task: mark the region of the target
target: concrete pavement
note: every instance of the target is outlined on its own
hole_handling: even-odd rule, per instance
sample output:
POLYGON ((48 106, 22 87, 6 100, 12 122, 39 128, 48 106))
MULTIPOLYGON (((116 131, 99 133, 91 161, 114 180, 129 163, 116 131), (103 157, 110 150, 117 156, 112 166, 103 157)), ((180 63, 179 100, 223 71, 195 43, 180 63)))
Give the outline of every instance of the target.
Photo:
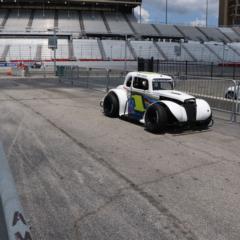
POLYGON ((239 190, 240 178, 239 125, 217 119, 215 125, 210 131, 183 135, 171 132, 161 135, 154 135, 145 131, 143 126, 118 119, 109 119, 102 115, 99 105, 103 93, 79 88, 72 88, 60 85, 55 80, 47 81, 17 81, 8 80, 0 82, 0 136, 5 148, 25 212, 32 225, 32 232, 34 239, 42 240, 63 239, 122 239, 154 239, 233 240, 238 240, 240 235, 240 194, 239 190))

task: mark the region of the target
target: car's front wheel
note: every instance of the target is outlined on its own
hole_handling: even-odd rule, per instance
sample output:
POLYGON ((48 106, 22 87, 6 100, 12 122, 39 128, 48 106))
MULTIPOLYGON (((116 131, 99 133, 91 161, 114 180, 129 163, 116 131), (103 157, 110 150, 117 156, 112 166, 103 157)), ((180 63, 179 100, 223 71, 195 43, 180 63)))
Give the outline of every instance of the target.
POLYGON ((153 104, 146 110, 145 119, 145 126, 148 131, 155 133, 162 132, 165 130, 167 123, 168 117, 167 113, 165 109, 162 105, 157 104, 153 104))
POLYGON ((225 98, 230 99, 236 99, 236 94, 232 91, 230 91, 226 93, 225 98))
POLYGON ((112 92, 110 92, 105 98, 103 104, 103 111, 106 116, 114 118, 119 116, 119 102, 117 96, 112 92))
POLYGON ((200 122, 199 124, 198 124, 201 129, 208 129, 210 125, 211 126, 212 126, 214 122, 213 123, 212 113, 211 116, 205 120, 200 122))

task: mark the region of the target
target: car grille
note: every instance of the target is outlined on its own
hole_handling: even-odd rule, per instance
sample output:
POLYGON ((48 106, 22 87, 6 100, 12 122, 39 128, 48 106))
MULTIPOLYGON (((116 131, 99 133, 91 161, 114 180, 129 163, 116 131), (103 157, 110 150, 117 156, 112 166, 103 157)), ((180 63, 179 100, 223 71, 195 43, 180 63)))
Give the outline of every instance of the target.
POLYGON ((190 123, 192 123, 196 121, 196 103, 195 99, 189 99, 191 100, 186 100, 183 105, 186 111, 187 116, 189 124, 190 123))

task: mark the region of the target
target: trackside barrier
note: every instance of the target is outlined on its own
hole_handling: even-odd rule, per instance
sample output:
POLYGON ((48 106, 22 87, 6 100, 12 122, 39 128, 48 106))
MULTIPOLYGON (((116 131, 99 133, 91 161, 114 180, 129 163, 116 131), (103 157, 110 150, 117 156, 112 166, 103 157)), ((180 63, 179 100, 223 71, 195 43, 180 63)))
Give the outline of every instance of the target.
POLYGON ((182 91, 203 99, 207 100, 210 105, 212 109, 227 113, 231 116, 229 117, 231 121, 236 122, 238 116, 240 116, 239 106, 240 100, 237 96, 239 96, 239 91, 240 81, 230 79, 214 78, 207 78, 199 76, 176 76, 175 79, 175 88, 180 91, 182 91), (228 88, 231 88, 233 93, 236 93, 231 96, 228 93, 228 88))
POLYGON ((111 88, 115 87, 122 84, 124 80, 126 73, 125 71, 119 70, 100 68, 85 68, 77 66, 57 66, 57 74, 59 78, 59 82, 65 83, 86 88, 92 88, 100 90, 107 91, 111 88))
MULTIPOLYGON (((229 120, 235 122, 240 115, 240 105, 239 107, 240 99, 234 98, 227 98, 226 94, 229 87, 232 87, 237 96, 240 96, 240 93, 236 93, 240 90, 240 81, 229 79, 210 77, 183 75, 174 76, 175 83, 175 88, 181 91, 186 92, 197 97, 207 100, 213 109, 219 111, 227 113, 230 115, 229 120)), ((74 66, 58 66, 60 71, 60 67, 61 67, 61 74, 59 74, 59 81, 65 83, 86 88, 92 88, 100 90, 107 91, 110 89, 122 84, 124 80, 126 73, 125 71, 115 70, 111 69, 85 68, 74 66)))
POLYGON ((27 223, 23 213, 23 209, 20 203, 19 199, 14 182, 14 180, 9 167, 2 145, 0 143, 0 194, 6 226, 7 226, 8 240, 32 240, 30 229, 27 223))

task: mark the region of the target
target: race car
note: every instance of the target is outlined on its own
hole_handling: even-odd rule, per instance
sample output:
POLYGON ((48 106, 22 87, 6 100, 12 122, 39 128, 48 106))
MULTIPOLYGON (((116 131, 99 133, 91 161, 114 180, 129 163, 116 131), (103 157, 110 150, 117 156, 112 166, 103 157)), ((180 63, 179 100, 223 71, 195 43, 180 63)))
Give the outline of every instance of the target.
POLYGON ((169 76, 156 73, 142 72, 129 72, 125 79, 124 84, 110 90, 103 99, 100 104, 103 108, 103 112, 106 116, 114 118, 117 117, 126 117, 144 124, 146 129, 151 132, 161 132, 167 129, 165 127, 177 125, 183 126, 207 128, 212 121, 212 112, 210 106, 205 100, 199 99, 185 93, 174 90, 174 80, 169 76))

